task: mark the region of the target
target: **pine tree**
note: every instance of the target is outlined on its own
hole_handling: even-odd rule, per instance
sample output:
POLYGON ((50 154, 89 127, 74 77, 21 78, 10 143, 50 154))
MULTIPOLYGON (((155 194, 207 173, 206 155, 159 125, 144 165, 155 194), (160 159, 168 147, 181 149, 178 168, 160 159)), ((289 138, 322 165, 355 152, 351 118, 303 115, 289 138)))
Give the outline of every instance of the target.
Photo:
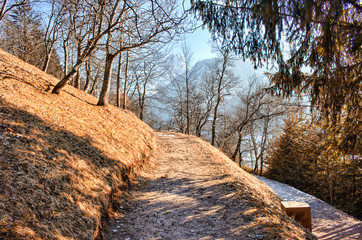
POLYGON ((316 130, 307 121, 298 119, 296 116, 290 116, 290 118, 286 119, 282 134, 278 138, 273 147, 267 160, 268 168, 266 175, 269 177, 307 191, 315 188, 315 178, 318 167, 318 159, 321 154, 322 148, 320 145, 321 141, 316 130))
POLYGON ((33 7, 29 4, 20 5, 20 6, 13 10, 11 14, 4 21, 2 28, 3 36, 1 40, 1 47, 5 50, 25 61, 38 67, 41 67, 42 63, 43 45, 42 38, 43 40, 43 35, 41 29, 41 25, 40 16, 35 13, 32 8, 33 7))
POLYGON ((344 154, 341 150, 330 143, 333 139, 333 134, 307 121, 301 121, 297 118, 292 116, 285 121, 283 132, 275 142, 267 160, 268 169, 265 175, 270 178, 286 183, 326 201, 358 218, 362 217, 360 211, 362 204, 362 199, 361 195, 362 187, 362 158, 358 155, 344 154))
MULTIPOLYGON (((6 51, 35 66, 41 69, 43 68, 45 57, 46 59, 46 50, 44 40, 44 33, 40 15, 35 11, 34 11, 32 6, 29 2, 25 3, 25 2, 14 8, 4 21, 1 22, 0 31, 0 47, 6 51)), ((61 67, 58 54, 55 51, 50 58, 49 68, 47 72, 57 77, 61 76, 61 67)))
POLYGON ((321 111, 320 117, 326 120, 326 128, 335 128, 335 135, 340 135, 341 140, 339 145, 342 147, 348 145, 350 150, 356 148, 355 143, 361 141, 362 129, 362 98, 361 94, 362 84, 362 23, 362 6, 360 1, 352 0, 229 0, 217 1, 191 0, 192 9, 212 33, 214 38, 223 41, 224 45, 228 46, 238 54, 254 61, 256 68, 266 62, 277 64, 278 72, 268 75, 274 86, 273 92, 284 95, 301 94, 305 93, 310 94, 312 106, 321 111), (309 73, 303 72, 303 67, 307 67, 312 71, 309 73))

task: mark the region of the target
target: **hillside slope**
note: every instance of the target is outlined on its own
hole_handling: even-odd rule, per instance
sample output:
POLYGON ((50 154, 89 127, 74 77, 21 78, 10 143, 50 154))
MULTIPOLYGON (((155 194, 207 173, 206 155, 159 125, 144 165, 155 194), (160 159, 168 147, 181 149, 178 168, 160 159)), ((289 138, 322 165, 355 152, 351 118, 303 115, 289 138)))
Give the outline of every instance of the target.
POLYGON ((243 239, 284 240, 315 239, 315 237, 295 223, 280 210, 280 199, 273 193, 269 187, 241 169, 227 157, 218 150, 199 138, 182 134, 170 133, 156 133, 160 152, 157 158, 153 159, 154 168, 147 168, 140 179, 140 184, 128 194, 129 198, 118 209, 120 216, 110 226, 106 239, 205 239, 243 239))
POLYGON ((0 239, 92 239, 101 237, 104 217, 115 214, 112 209, 117 206, 117 199, 132 180, 138 169, 156 152, 156 144, 153 131, 131 113, 112 107, 97 107, 95 98, 70 86, 65 87, 60 95, 52 95, 49 90, 58 80, 34 67, 0 50, 0 239))

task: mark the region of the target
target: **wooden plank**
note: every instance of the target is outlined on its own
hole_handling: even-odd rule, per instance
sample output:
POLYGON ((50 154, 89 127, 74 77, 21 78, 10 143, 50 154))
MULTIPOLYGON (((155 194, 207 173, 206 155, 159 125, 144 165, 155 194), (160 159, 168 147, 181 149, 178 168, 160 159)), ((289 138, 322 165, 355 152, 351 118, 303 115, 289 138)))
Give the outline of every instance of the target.
POLYGON ((310 229, 308 230, 312 231, 311 216, 311 210, 310 205, 304 202, 290 201, 282 201, 281 203, 281 207, 287 214, 289 216, 293 218, 298 222, 304 227, 310 229))

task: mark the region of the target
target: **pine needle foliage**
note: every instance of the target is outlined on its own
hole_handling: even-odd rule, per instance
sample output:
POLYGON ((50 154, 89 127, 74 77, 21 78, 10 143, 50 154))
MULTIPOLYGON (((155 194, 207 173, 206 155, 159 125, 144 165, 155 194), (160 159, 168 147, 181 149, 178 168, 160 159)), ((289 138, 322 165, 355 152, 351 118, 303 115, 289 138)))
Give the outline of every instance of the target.
POLYGON ((289 96, 295 94, 309 94, 313 109, 320 111, 320 118, 326 121, 326 127, 332 127, 336 125, 336 133, 342 139, 339 144, 341 148, 349 146, 344 150, 348 151, 356 147, 356 143, 361 141, 362 105, 362 74, 362 8, 361 1, 355 0, 223 0, 219 1, 209 0, 191 0, 192 10, 212 33, 214 38, 222 41, 225 47, 229 47, 243 57, 252 59, 256 68, 266 63, 271 63, 277 66, 278 72, 269 75, 270 82, 274 83, 273 92, 277 94, 289 96), (311 71, 302 71, 307 68, 311 71))
POLYGON ((360 219, 362 218, 361 212, 362 202, 362 158, 357 155, 345 154, 333 145, 333 138, 329 132, 322 129, 309 121, 297 116, 290 116, 285 122, 282 134, 276 139, 271 148, 267 159, 268 169, 266 173, 267 177, 286 183, 326 201, 348 213, 360 219))

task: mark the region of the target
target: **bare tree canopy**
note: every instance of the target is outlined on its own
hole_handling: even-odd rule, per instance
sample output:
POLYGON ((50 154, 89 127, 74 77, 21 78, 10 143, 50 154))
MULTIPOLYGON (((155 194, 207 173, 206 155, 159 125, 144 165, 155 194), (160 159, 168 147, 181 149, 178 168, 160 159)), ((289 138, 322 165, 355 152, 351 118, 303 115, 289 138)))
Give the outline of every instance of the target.
POLYGON ((177 10, 176 1, 161 0, 135 1, 82 1, 75 4, 71 1, 68 3, 62 2, 68 5, 69 11, 68 16, 71 20, 71 27, 77 41, 82 43, 78 52, 78 58, 72 69, 55 87, 52 92, 58 94, 63 87, 74 77, 82 64, 100 45, 104 44, 107 54, 106 68, 103 85, 99 105, 106 105, 109 92, 109 79, 111 74, 113 61, 121 52, 140 47, 150 43, 168 41, 178 32, 177 27, 185 20, 185 15, 177 10), (122 37, 126 33, 126 38, 122 37), (119 44, 111 44, 115 42, 119 44), (122 39, 117 41, 115 39, 122 39))
POLYGON ((20 6, 25 4, 28 1, 26 0, 2 0, 0 3, 0 21, 2 21, 6 16, 6 15, 14 9, 20 6))
POLYGON ((51 38, 49 34, 51 34, 42 24, 42 16, 33 6, 30 1, 24 2, 11 9, 6 18, 0 23, 0 47, 6 51, 18 57, 23 60, 40 68, 44 68, 45 64, 49 74, 56 76, 60 76, 60 66, 58 54, 54 51, 55 47, 55 37, 51 38))

